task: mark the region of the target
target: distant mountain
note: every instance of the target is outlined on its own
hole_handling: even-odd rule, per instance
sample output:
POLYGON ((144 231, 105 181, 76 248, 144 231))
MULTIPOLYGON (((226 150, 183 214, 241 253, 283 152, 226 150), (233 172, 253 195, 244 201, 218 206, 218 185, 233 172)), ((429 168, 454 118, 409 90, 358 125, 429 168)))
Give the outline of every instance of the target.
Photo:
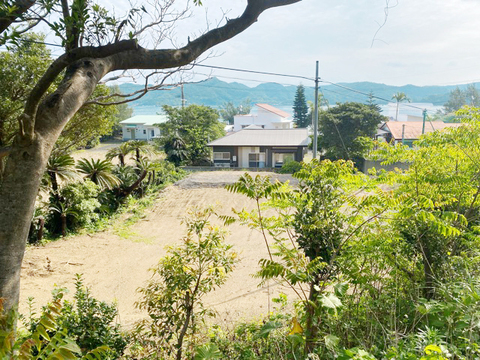
MULTIPOLYGON (((266 103, 278 107, 292 107, 297 86, 285 86, 275 83, 264 83, 252 88, 236 82, 230 83, 224 82, 216 78, 214 78, 198 83, 184 85, 184 92, 187 104, 201 104, 217 108, 226 102, 231 102, 237 105, 248 99, 253 103, 266 103)), ((387 103, 395 92, 404 92, 412 102, 423 103, 431 103, 440 106, 447 102, 450 92, 455 89, 457 85, 445 86, 416 86, 412 85, 396 86, 367 82, 357 82, 355 83, 341 83, 337 85, 321 84, 320 90, 330 104, 349 101, 366 102, 367 96, 360 93, 367 94, 371 92, 376 96, 385 100, 375 100, 380 105, 387 103)), ((162 105, 181 106, 181 91, 179 87, 171 90, 163 90, 151 91, 140 99, 130 104, 136 114, 144 113, 153 113, 161 111, 162 105)), ((141 89, 143 85, 131 84, 122 84, 119 89, 126 94, 141 89)), ((314 101, 314 87, 306 87, 305 94, 308 101, 314 101)), ((462 90, 467 85, 459 85, 462 90)))

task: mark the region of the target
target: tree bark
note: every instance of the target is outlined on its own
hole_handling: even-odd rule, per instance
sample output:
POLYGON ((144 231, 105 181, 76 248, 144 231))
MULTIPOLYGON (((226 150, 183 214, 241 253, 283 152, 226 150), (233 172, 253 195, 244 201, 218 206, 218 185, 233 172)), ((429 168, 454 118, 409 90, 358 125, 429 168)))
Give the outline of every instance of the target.
POLYGON ((0 188, 0 197, 2 205, 0 209, 0 297, 5 298, 5 310, 10 309, 18 303, 21 265, 23 259, 29 227, 33 214, 35 201, 42 176, 45 170, 48 159, 54 144, 65 125, 92 93, 97 83, 104 74, 102 64, 95 65, 91 64, 79 64, 77 71, 63 81, 58 90, 44 100, 39 108, 36 121, 33 141, 27 142, 18 134, 12 147, 6 163, 3 179, 0 188))
MULTIPOLYGON (((296 3, 302 0, 248 0, 248 4, 243 14, 238 18, 229 20, 224 26, 209 31, 180 49, 164 50, 148 50, 138 47, 135 40, 126 40, 98 47, 81 47, 71 50, 55 60, 34 88, 26 102, 24 113, 19 119, 20 129, 8 156, 0 189, 0 287, 0 297, 5 298, 5 310, 9 309, 18 304, 21 267, 30 223, 41 178, 45 170, 47 161, 56 140, 67 123, 87 100, 100 80, 111 71, 127 69, 163 69, 179 67, 190 63, 208 49, 237 35, 254 23, 262 12, 270 8, 296 3), (57 90, 51 95, 44 99, 47 90, 64 69, 67 69, 65 76, 57 90)), ((0 19, 1 26, 5 19, 0 19)))

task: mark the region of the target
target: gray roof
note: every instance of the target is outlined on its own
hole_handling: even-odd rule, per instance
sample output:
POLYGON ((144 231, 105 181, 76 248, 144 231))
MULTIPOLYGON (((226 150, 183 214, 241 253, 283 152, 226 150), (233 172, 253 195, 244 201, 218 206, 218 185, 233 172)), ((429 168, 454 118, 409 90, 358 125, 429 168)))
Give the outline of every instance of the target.
POLYGON ((287 146, 291 147, 296 146, 308 146, 310 140, 308 130, 303 128, 298 129, 244 129, 208 143, 208 146, 287 146))
POLYGON ((165 115, 138 115, 122 121, 121 120, 120 124, 127 124, 146 125, 151 125, 163 123, 167 121, 168 119, 169 118, 165 115))

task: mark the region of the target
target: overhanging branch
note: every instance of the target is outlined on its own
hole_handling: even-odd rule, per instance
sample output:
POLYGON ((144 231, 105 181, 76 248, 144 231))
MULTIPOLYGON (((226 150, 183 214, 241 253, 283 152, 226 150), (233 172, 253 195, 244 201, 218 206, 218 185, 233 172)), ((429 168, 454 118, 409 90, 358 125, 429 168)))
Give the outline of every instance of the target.
POLYGON ((0 34, 4 32, 16 19, 20 17, 25 13, 35 4, 36 0, 17 0, 12 4, 15 8, 15 11, 10 14, 2 17, 0 13, 0 34))

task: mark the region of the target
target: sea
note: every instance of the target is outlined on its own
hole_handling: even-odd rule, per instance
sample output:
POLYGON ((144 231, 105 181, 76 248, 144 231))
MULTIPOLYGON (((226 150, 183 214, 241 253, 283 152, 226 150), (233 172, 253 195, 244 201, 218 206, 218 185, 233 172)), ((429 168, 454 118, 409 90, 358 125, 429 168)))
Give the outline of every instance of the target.
MULTIPOLYGON (((439 110, 441 111, 445 108, 442 106, 437 106, 432 104, 426 103, 400 103, 399 114, 408 115, 418 116, 422 116, 423 109, 427 109, 427 114, 431 116, 435 115, 439 110)), ((132 106, 133 110, 133 115, 152 115, 163 114, 163 110, 161 107, 153 106, 132 106)), ((388 117, 395 117, 396 109, 396 104, 392 103, 385 105, 380 105, 382 114, 388 117)), ((291 114, 293 114, 292 106, 275 106, 279 109, 291 114)), ((253 105, 251 112, 253 114, 257 113, 257 108, 253 105)), ((325 109, 327 107, 322 107, 325 109)))

